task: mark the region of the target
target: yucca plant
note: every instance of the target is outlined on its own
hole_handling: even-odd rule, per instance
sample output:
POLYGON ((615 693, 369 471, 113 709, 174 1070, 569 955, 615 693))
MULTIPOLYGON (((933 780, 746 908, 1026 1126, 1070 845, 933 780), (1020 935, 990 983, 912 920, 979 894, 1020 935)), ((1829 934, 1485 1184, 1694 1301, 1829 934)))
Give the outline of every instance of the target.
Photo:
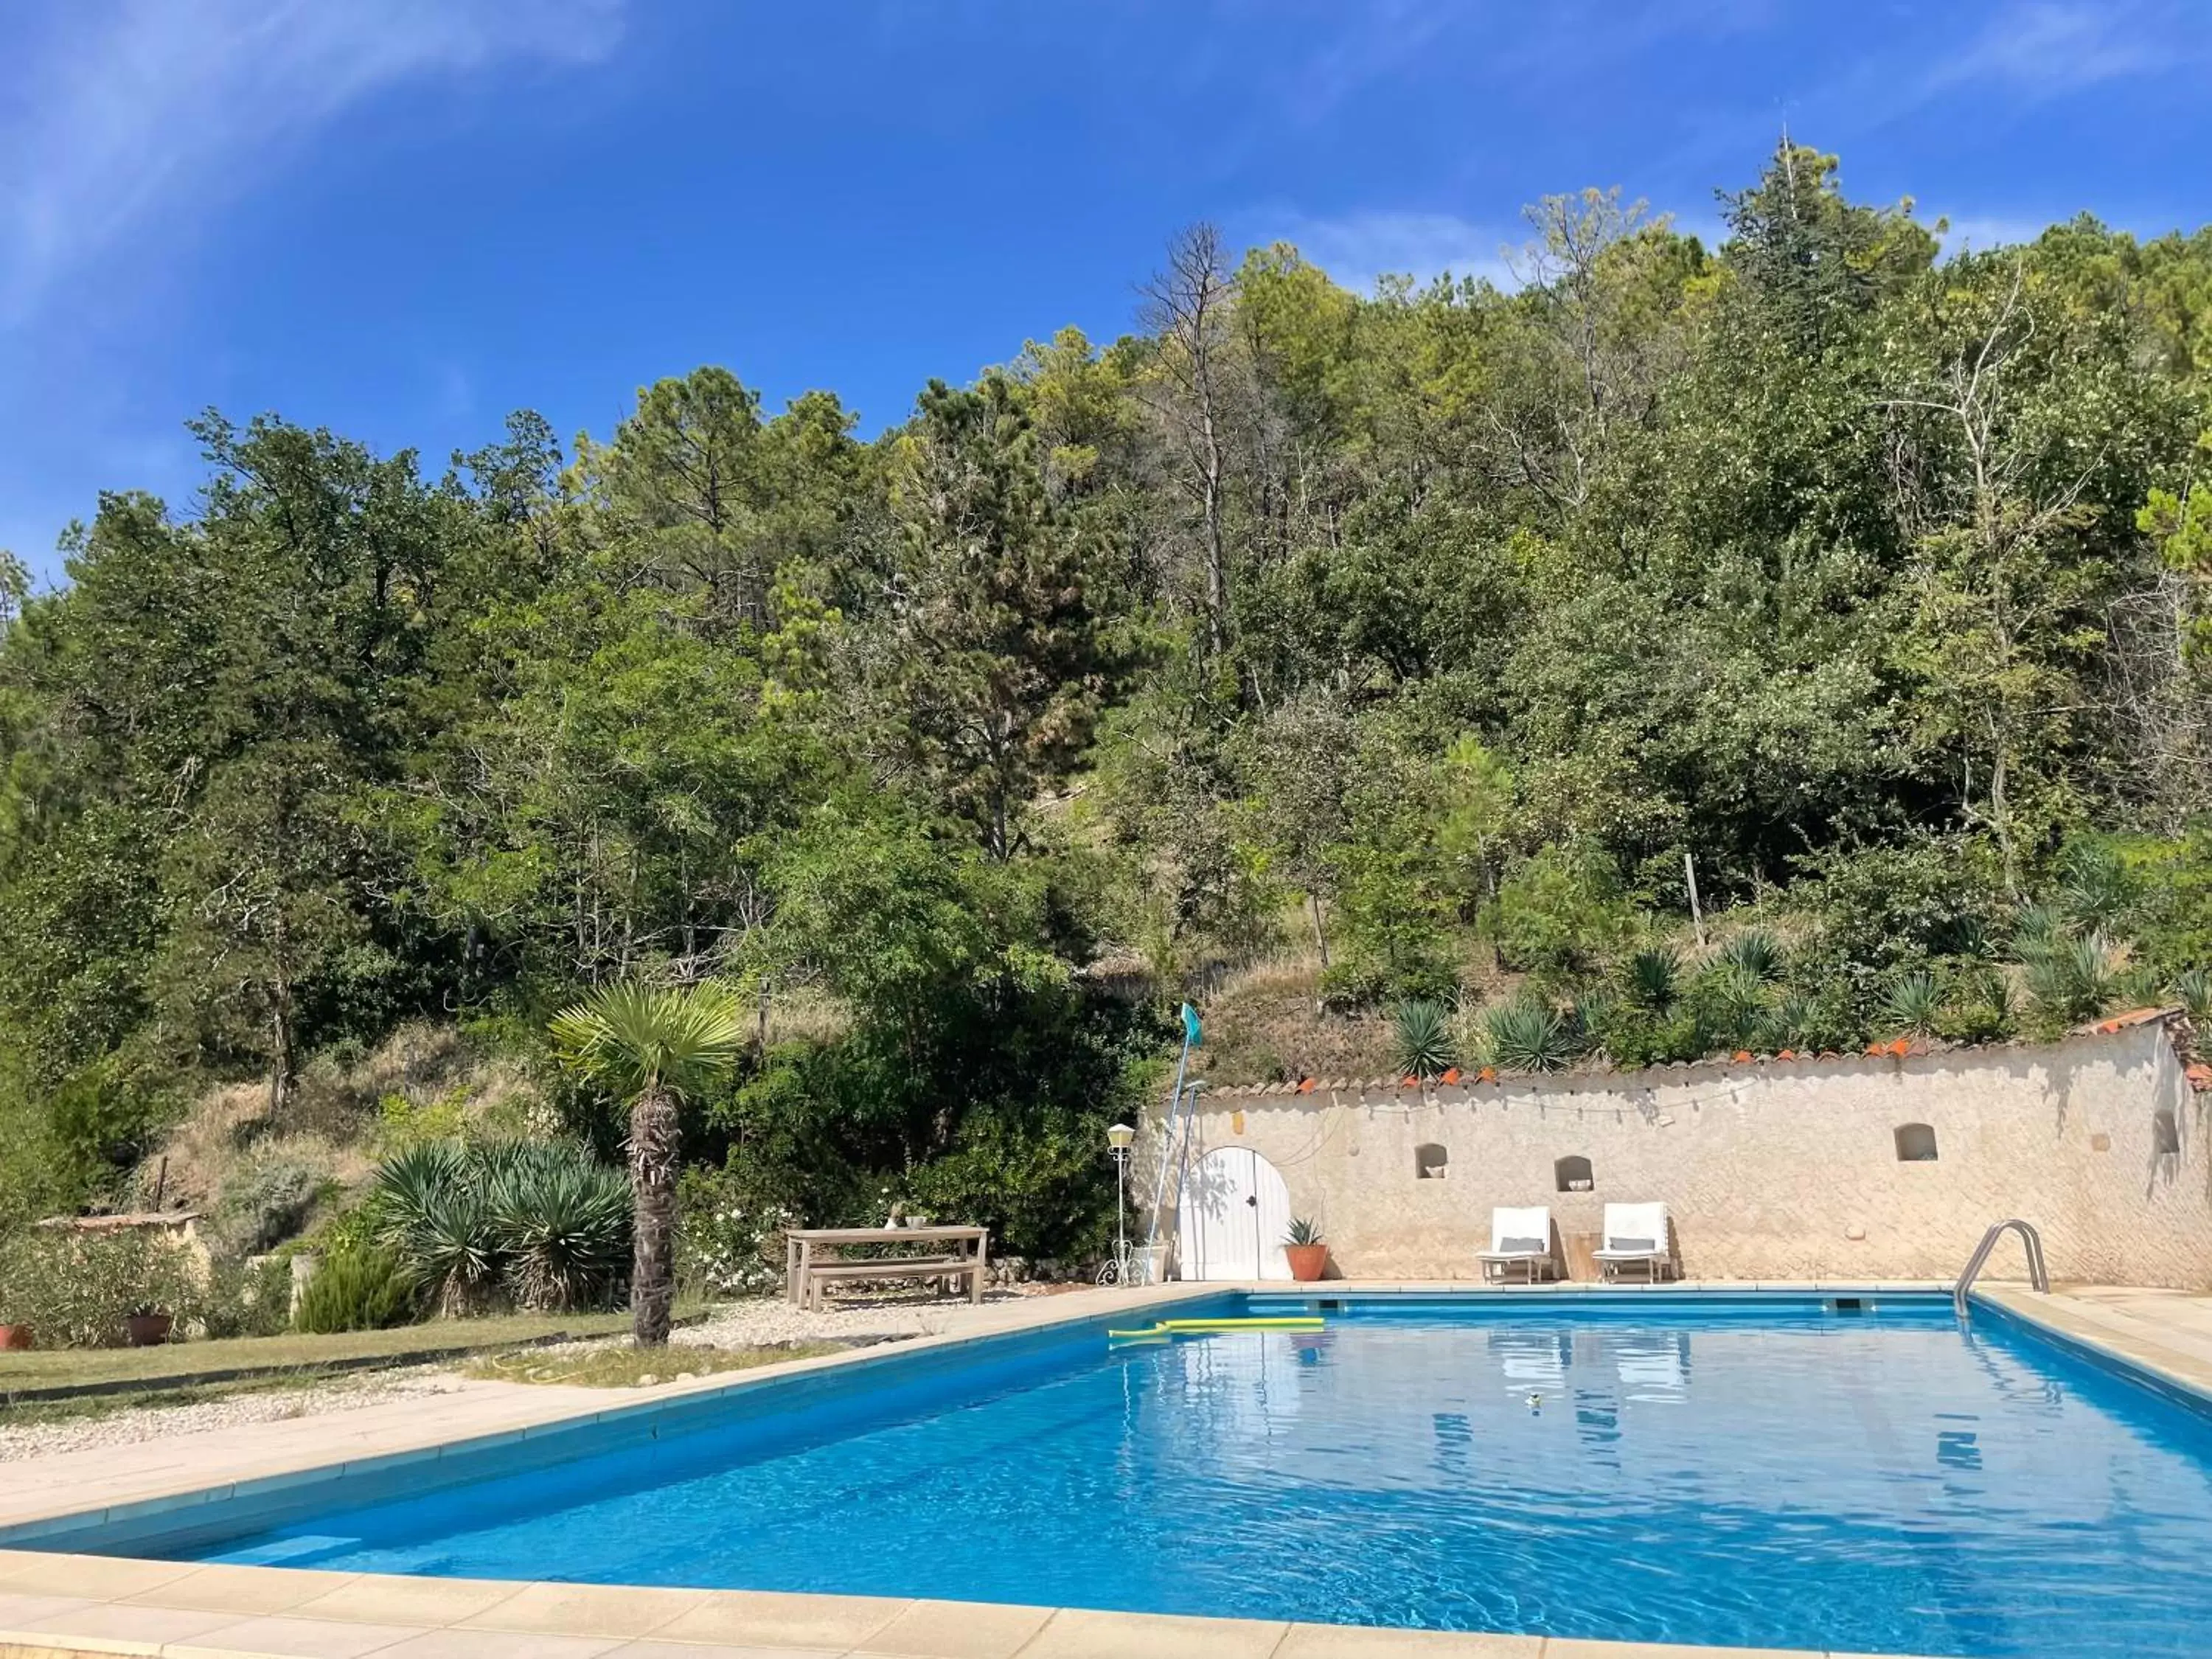
POLYGON ((370 1204, 378 1237, 390 1247, 421 1288, 434 1298, 441 1313, 451 1317, 477 1310, 496 1289, 501 1278, 501 1254, 493 1217, 485 1201, 478 1169, 468 1149, 455 1140, 422 1143, 393 1156, 380 1167, 371 1188, 370 1204))
MULTIPOLYGON (((2197 968, 2184 970, 2174 977, 2171 988, 2172 996, 2192 1023, 2201 1027, 2212 1024, 2212 970, 2197 968)), ((2212 1031, 2200 1032, 2200 1042, 2212 1039, 2212 1031)))
POLYGON ((1945 991, 1934 975, 1923 969, 1903 974, 1892 982, 1882 1005, 1883 1022, 1893 1030, 1908 1036, 1934 1036, 1946 1005, 1945 991))
POLYGON ((2014 954, 2022 963, 2049 951, 2068 936, 2067 921, 2057 907, 2045 902, 2021 906, 2014 915, 2010 931, 2010 943, 2014 954))
POLYGON ((1638 950, 1627 961, 1624 975, 1626 994, 1634 1004, 1652 1012, 1664 1014, 1679 998, 1682 963, 1679 953, 1670 947, 1656 946, 1638 950))
POLYGON ((1521 999, 1489 1006, 1482 1017, 1482 1044, 1487 1061, 1503 1069, 1547 1073, 1562 1068, 1573 1058, 1574 1039, 1559 1013, 1547 1004, 1531 999, 1521 999))
POLYGON ((408 1217, 403 1231, 392 1241, 418 1283, 434 1296, 441 1315, 456 1316, 478 1311, 495 1297, 504 1273, 496 1224, 483 1191, 471 1180, 438 1191, 408 1217))
POLYGON ((1762 1025, 1763 1046, 1777 1050, 1802 1048, 1811 1045, 1820 1010, 1814 998, 1802 991, 1784 991, 1767 1010, 1762 1025))
POLYGON ((1579 1048, 1587 1053, 1602 1046, 1607 1030, 1617 1022, 1624 1006, 1621 997, 1607 988, 1595 986, 1579 994, 1569 1011, 1569 1030, 1579 1048))
POLYGON ((630 1242, 630 1194, 624 1172, 599 1162, 586 1149, 573 1143, 543 1143, 526 1146, 486 1173, 489 1205, 519 1297, 527 1306, 566 1310, 590 1303, 617 1279, 630 1242))
POLYGON ((1767 929, 1755 927, 1744 930, 1730 938, 1719 951, 1719 961, 1741 970, 1760 983, 1771 982, 1779 978, 1783 965, 1783 951, 1778 938, 1767 929))
POLYGON ((1435 1079, 1456 1063, 1456 1045, 1453 1036, 1449 1010, 1437 1001, 1410 1000, 1398 1003, 1394 1011, 1396 1058, 1401 1073, 1424 1079, 1435 1079))
POLYGON ((2027 959, 2024 978, 2029 996, 2048 1016, 2071 1024, 2094 1019, 2108 1011, 2118 992, 2121 977, 2112 945, 2100 934, 2062 938, 2027 959))
POLYGON ((1769 1005, 1769 986, 1753 963, 1723 957, 1711 964, 1699 975, 1696 996, 1712 1037, 1730 1047, 1759 1042, 1765 1024, 1769 1005))
POLYGON ((730 1073, 746 1040, 748 1012, 726 986, 712 981, 687 988, 628 981, 606 988, 554 1018, 550 1029, 562 1063, 630 1100, 629 1148, 633 1207, 632 1308, 634 1341, 640 1346, 660 1346, 667 1341, 673 1297, 672 1251, 682 1101, 710 1089, 730 1073))
POLYGON ((2075 842, 2066 848, 2058 860, 2058 903, 2069 921, 2087 932, 2107 931, 2123 923, 2136 902, 2136 880, 2122 858, 2111 847, 2095 842, 2075 842))

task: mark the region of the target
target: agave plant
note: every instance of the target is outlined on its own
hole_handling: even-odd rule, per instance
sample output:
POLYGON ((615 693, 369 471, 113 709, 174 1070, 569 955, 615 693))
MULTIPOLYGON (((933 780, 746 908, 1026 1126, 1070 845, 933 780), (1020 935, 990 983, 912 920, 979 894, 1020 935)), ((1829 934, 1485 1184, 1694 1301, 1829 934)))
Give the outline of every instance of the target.
POLYGON ((1719 960, 1763 983, 1774 981, 1781 975, 1784 954, 1779 942, 1771 931, 1756 927, 1744 930, 1729 939, 1719 951, 1719 960))
POLYGON ((1452 1035, 1449 1012, 1437 1001, 1410 1000, 1398 1003, 1394 1011, 1396 1057, 1401 1073, 1425 1079, 1436 1079, 1456 1062, 1456 1047, 1452 1035))
POLYGON ((1638 950, 1627 961, 1625 975, 1626 994, 1634 1004, 1652 1012, 1664 1014, 1679 998, 1682 964, 1680 954, 1670 947, 1656 946, 1638 950))
POLYGON ((1945 993, 1935 975, 1923 969, 1900 975, 1891 985, 1882 1007, 1884 1023, 1900 1033, 1922 1036, 1933 1035, 1945 1007, 1945 993))
POLYGON ((640 1347, 665 1346, 669 1333, 673 1297, 672 1253, 680 1135, 679 1105, 728 1076, 746 1040, 747 1012, 726 987, 713 982, 681 989, 630 981, 606 988, 556 1016, 550 1024, 556 1051, 565 1065, 630 1100, 629 1146, 634 1214, 631 1289, 634 1340, 640 1347))
POLYGON ((2095 1018, 2107 1011, 2119 992, 2121 975, 2112 945, 2102 934, 2093 933, 2084 937, 2063 937, 2027 960, 2025 976, 2028 995, 2045 1013, 2071 1024, 2095 1018))
POLYGON ((1483 1014, 1482 1045, 1487 1061, 1503 1069, 1547 1073, 1562 1068, 1573 1059, 1574 1040, 1565 1021, 1550 1005, 1528 998, 1491 1006, 1483 1014))

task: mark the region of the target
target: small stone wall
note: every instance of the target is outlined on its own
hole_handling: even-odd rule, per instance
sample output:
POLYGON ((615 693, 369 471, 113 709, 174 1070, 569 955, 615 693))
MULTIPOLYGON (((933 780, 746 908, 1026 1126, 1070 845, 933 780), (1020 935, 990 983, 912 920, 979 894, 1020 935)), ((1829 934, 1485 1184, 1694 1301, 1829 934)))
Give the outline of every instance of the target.
MULTIPOLYGON (((1664 1201, 1686 1277, 1717 1279, 1947 1279, 1957 1275, 1987 1225, 2018 1215, 2041 1230, 2054 1279, 2196 1289, 2212 1287, 2212 1165, 2205 1134, 2209 1096, 2192 1091, 2166 1028, 2155 1020, 2040 1046, 1680 1067, 1446 1087, 1323 1085, 1207 1096, 1197 1121, 1198 1148, 1251 1146, 1280 1170, 1296 1215, 1315 1218, 1329 1240, 1333 1276, 1414 1279, 1478 1279, 1492 1206, 1546 1204, 1571 1263, 1595 1237, 1606 1201, 1664 1201)), ((2019 1247, 2008 1242, 1991 1263, 1991 1277, 2021 1276, 2019 1247)))

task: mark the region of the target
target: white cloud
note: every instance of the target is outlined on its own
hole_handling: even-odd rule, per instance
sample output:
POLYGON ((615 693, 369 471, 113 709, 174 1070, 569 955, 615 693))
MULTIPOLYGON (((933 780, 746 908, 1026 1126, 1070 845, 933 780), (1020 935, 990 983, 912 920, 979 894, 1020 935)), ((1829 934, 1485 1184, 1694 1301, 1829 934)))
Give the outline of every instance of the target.
POLYGON ((278 163, 285 149, 368 97, 409 81, 476 70, 501 62, 590 63, 611 52, 620 37, 623 0, 70 0, 39 39, 17 27, 14 87, 0 85, 0 324, 21 320, 58 281, 93 256, 159 222, 178 223, 236 194, 278 163))
POLYGON ((2169 17, 2161 6, 2148 15, 2143 7, 2118 0, 2034 0, 2010 8, 1992 20, 1957 56, 1937 66, 1926 81, 1924 90, 1930 94, 1969 82, 1996 81, 2034 94, 2047 94, 2170 69, 2202 52, 2204 31, 2201 20, 2191 28, 2185 18, 2169 17))
POLYGON ((1441 276, 1485 277, 1505 288, 1516 285, 1508 261, 1510 250, 1520 240, 1445 212, 1364 210, 1334 217, 1314 217, 1295 213, 1251 216, 1249 240, 1263 243, 1283 241, 1295 245, 1308 261, 1323 269, 1340 286, 1368 292, 1382 276, 1410 276, 1423 283, 1441 276))

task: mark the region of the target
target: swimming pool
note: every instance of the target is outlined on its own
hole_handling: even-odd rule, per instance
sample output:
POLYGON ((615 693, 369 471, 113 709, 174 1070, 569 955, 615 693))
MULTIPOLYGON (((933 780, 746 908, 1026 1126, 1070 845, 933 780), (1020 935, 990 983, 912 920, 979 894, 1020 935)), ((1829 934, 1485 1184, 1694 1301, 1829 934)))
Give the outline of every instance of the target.
MULTIPOLYGON (((870 1362, 735 1392, 656 1440, 616 1419, 575 1431, 550 1465, 517 1468, 489 1451, 467 1483, 427 1491, 403 1468, 154 1516, 88 1547, 198 1559, 434 1575, 836 1592, 1686 1643, 2057 1659, 2206 1652, 2212 1624, 2212 1415, 2058 1346, 1992 1308, 1961 1330, 1944 1298, 1690 1294, 1346 1297, 1317 1332, 1241 1331, 1155 1346, 1109 1347, 1097 1325, 870 1362)), ((1310 1298, 1249 1297, 1177 1308, 1177 1314, 1304 1311, 1310 1298)))

